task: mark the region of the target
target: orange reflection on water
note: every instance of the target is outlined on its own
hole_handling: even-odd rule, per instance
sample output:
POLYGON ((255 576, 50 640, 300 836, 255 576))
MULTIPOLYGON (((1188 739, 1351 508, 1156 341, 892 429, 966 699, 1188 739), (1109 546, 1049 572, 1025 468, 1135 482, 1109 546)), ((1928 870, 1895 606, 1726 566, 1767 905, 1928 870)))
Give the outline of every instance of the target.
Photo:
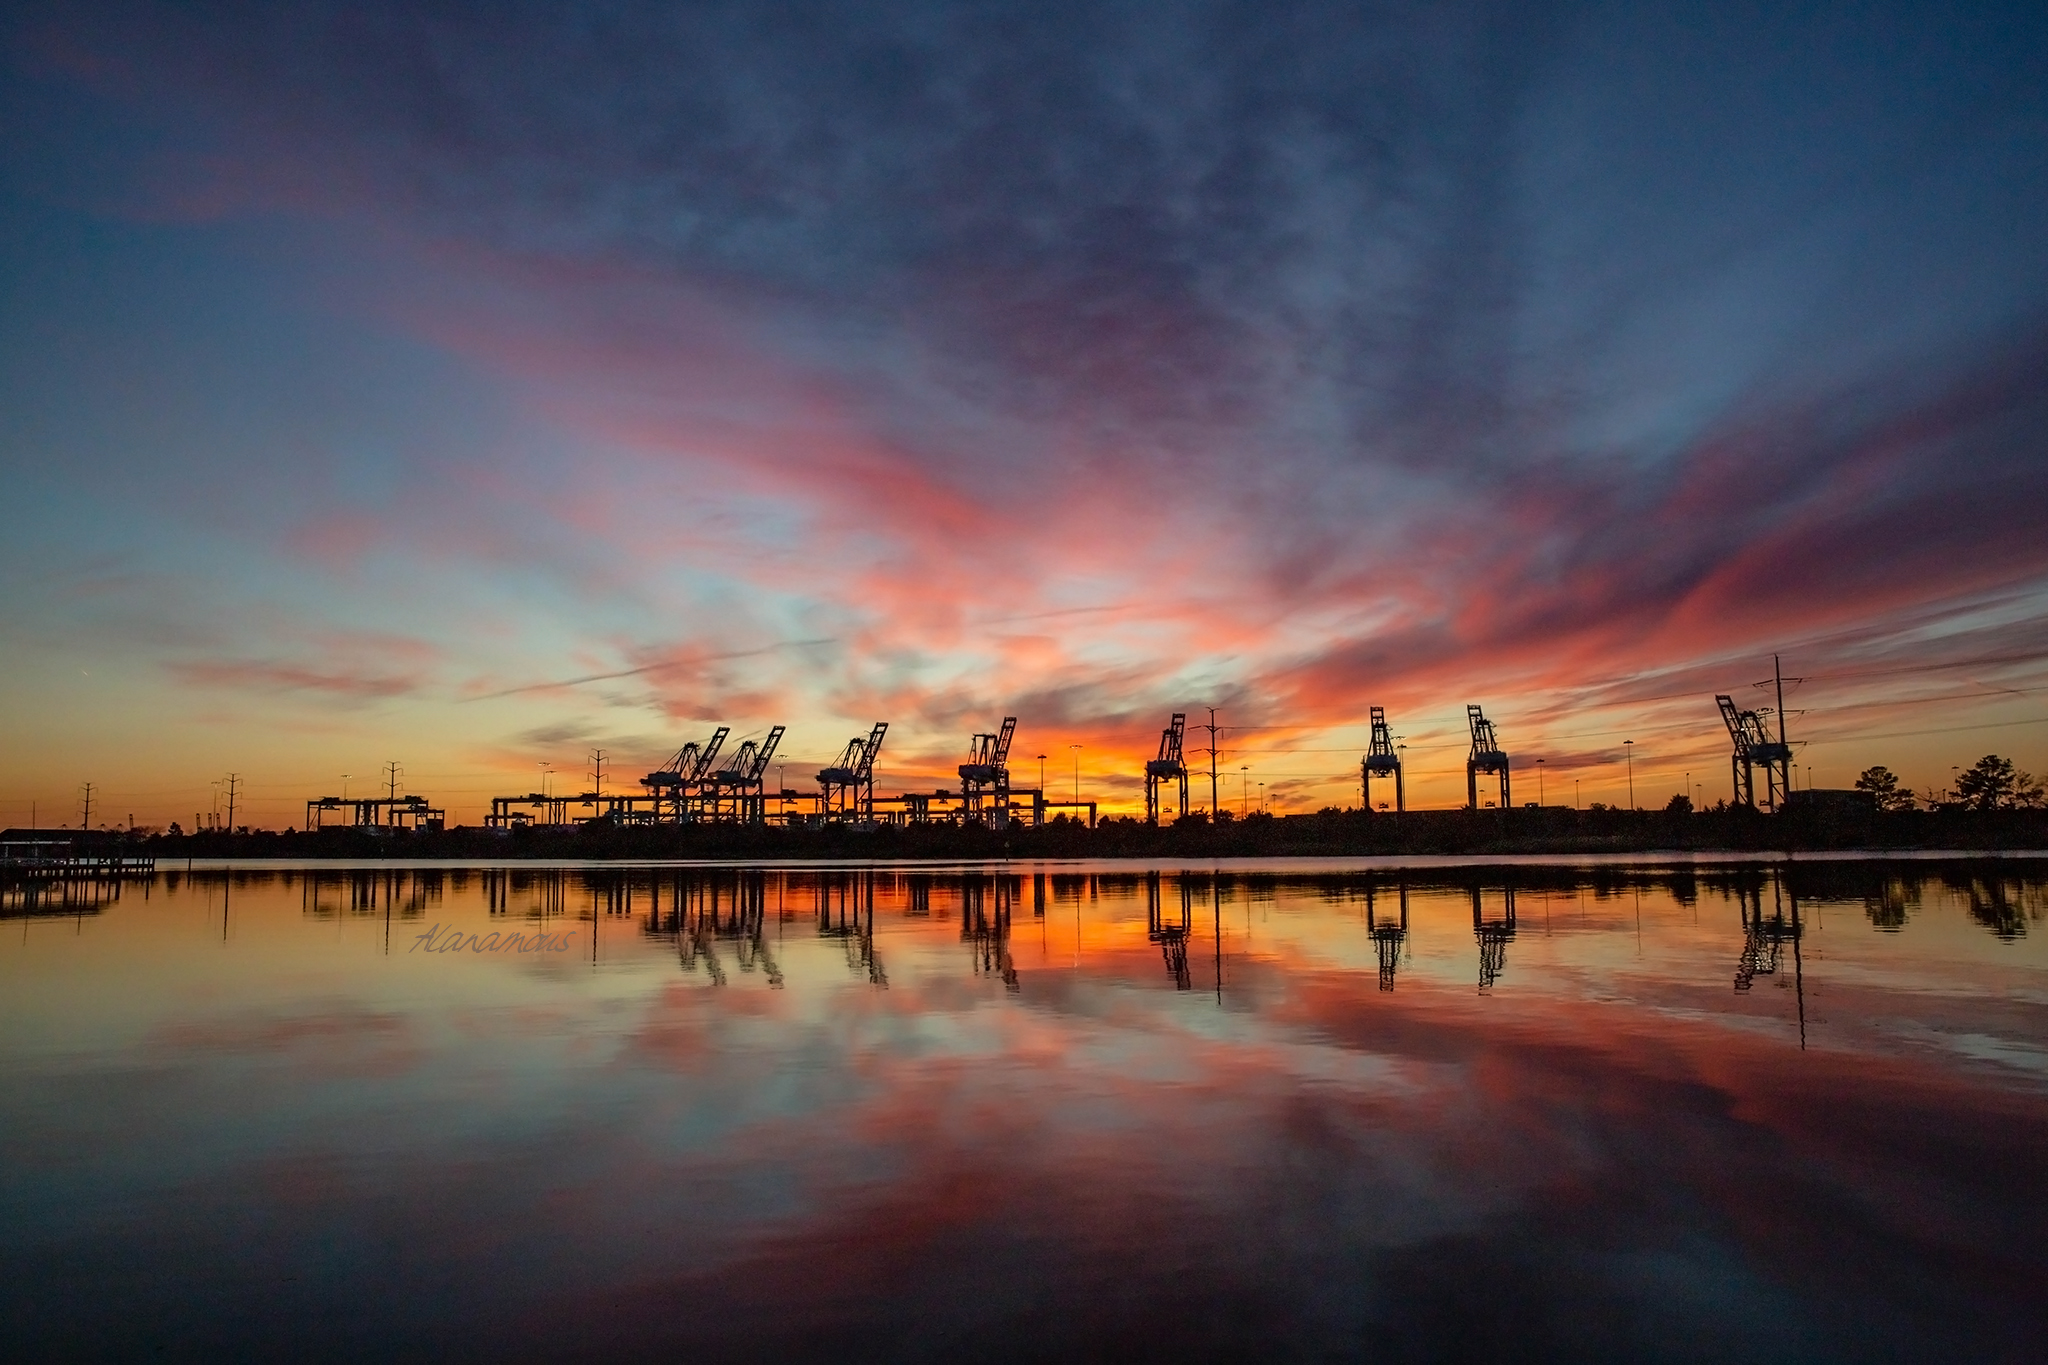
POLYGON ((1074 865, 925 868, 284 868, 167 875, 96 903, 13 899, 0 996, 0 1155, 9 1171, 11 1306, 32 1343, 123 1348, 151 1336, 245 1350, 281 1324, 380 1294, 336 1340, 351 1351, 409 1342, 472 1352, 682 1348, 733 1354, 914 1354, 1000 1332, 1022 1354, 1090 1353, 1142 1341, 1200 1353, 1324 1351, 1382 1334, 1428 1342, 1483 1328, 1538 1355, 1572 1354, 1591 1320, 1600 1352, 1653 1356, 1683 1343, 1755 1356, 1814 1341, 1997 1355, 2039 1345, 2048 1075, 2042 878, 2023 864, 1838 864, 1782 868, 1193 869, 1074 865), (140 1305, 126 1327, 94 1314, 109 1287, 140 1305), (709 1292, 730 1310, 712 1323, 672 1306, 709 1292))

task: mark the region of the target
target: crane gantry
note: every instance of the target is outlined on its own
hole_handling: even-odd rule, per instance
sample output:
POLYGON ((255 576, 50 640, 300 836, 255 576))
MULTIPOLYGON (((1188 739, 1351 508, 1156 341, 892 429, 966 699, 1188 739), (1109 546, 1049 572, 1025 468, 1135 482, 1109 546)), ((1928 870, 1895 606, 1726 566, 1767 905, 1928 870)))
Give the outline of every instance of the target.
POLYGON ((838 762, 820 771, 816 776, 820 786, 819 804, 821 816, 871 821, 874 817, 874 765, 888 728, 888 721, 876 723, 868 736, 851 738, 838 762))
POLYGON ((1157 757, 1145 764, 1146 819, 1148 823, 1157 825, 1160 814, 1159 788, 1167 782, 1178 780, 1178 815, 1184 818, 1188 813, 1188 774, 1183 758, 1183 746, 1186 724, 1185 713, 1173 713, 1169 725, 1162 733, 1157 757))
POLYGON ((1017 722, 1016 716, 1004 717, 998 733, 978 733, 972 737, 970 762, 958 766, 964 817, 971 821, 985 819, 996 828, 1008 825, 1010 801, 1010 777, 1007 760, 1017 722), (992 799, 992 809, 984 815, 983 804, 992 799))
POLYGON ((1373 810, 1370 784, 1373 777, 1393 776, 1396 787, 1396 813, 1405 812, 1405 793, 1401 758, 1395 747, 1384 709, 1373 705, 1370 709, 1371 732, 1368 751, 1361 761, 1361 792, 1363 809, 1369 813, 1373 810))
POLYGON ((1467 763, 1468 789, 1468 808, 1479 810, 1477 776, 1482 772, 1499 775, 1499 806, 1503 811, 1511 807, 1509 755, 1500 747, 1492 721, 1485 717, 1480 705, 1468 704, 1467 711, 1472 743, 1467 763))

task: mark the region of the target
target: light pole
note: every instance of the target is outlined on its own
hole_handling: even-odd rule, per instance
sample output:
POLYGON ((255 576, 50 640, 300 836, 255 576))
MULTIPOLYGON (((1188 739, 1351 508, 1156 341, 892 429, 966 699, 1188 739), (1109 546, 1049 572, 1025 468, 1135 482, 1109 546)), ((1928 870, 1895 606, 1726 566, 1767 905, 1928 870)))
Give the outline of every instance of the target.
POLYGON ((1248 773, 1248 765, 1241 765, 1241 777, 1240 781, 1241 793, 1241 813, 1244 818, 1248 818, 1248 792, 1249 788, 1248 773))
POLYGON ((1630 809, 1635 811, 1636 805, 1633 795, 1632 756, 1633 740, 1625 740, 1625 754, 1627 763, 1628 781, 1628 796, 1630 809))
POLYGON ((345 804, 347 798, 347 785, 352 775, 345 773, 341 775, 342 781, 342 799, 345 804))
POLYGON ((1078 770, 1079 754, 1084 746, 1080 744, 1070 744, 1069 748, 1074 754, 1073 800, 1078 804, 1078 770))
POLYGON ((1544 804, 1544 760, 1540 757, 1537 761, 1539 784, 1539 808, 1544 804))
POLYGON ((1042 797, 1045 787, 1045 763, 1047 756, 1042 753, 1037 756, 1041 768, 1040 781, 1040 791, 1042 797))
POLYGON ((1265 791, 1266 785, 1263 781, 1258 784, 1261 792, 1261 810, 1262 814, 1266 813, 1266 798, 1265 791))
POLYGON ((1691 804, 1692 786, 1690 779, 1689 770, 1685 774, 1685 781, 1684 792, 1688 799, 1688 804, 1691 804))
POLYGON ((1574 777, 1574 810, 1580 809, 1580 778, 1574 777))

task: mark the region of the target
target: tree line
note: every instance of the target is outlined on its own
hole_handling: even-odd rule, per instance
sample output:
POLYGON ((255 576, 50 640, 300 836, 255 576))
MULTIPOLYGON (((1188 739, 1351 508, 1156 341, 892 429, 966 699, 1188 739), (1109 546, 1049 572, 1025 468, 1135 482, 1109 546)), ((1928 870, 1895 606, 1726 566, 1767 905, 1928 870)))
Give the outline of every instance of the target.
POLYGON ((1854 789, 1871 795, 1880 811, 1895 812, 1909 811, 1923 807, 1929 810, 1986 812, 2042 808, 2048 801, 2041 781, 2006 758, 1990 753, 1957 775, 1953 788, 1946 790, 1930 789, 1917 795, 1900 784, 1898 777, 1884 766, 1869 767, 1855 780, 1854 789))

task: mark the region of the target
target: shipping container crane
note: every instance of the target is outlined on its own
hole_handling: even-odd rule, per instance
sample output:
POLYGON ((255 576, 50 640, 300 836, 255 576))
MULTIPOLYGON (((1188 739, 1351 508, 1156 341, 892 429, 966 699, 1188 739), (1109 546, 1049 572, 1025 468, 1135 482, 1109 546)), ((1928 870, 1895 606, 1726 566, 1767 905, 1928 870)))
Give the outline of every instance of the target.
POLYGON ((1392 776, 1396 785, 1396 812, 1405 812, 1405 799, 1402 763, 1393 741, 1383 707, 1371 706, 1371 734, 1368 751, 1361 762, 1361 786, 1363 807, 1369 813, 1373 808, 1370 793, 1370 782, 1374 776, 1392 776))
POLYGON ((988 820, 998 829, 1008 824, 1010 792, 1010 774, 1006 764, 1016 725, 1016 717, 1004 717, 998 733, 973 735, 970 762, 958 766, 964 815, 971 820, 982 818, 982 804, 985 799, 993 799, 994 806, 988 820))
POLYGON ((1760 766, 1764 772, 1764 804, 1773 811, 1781 807, 1789 786, 1791 748, 1784 741, 1772 739, 1761 715, 1757 711, 1738 709, 1730 696, 1717 694, 1716 700, 1732 741, 1731 776, 1735 804, 1756 808, 1755 769, 1760 766))
POLYGON ((868 736, 851 738, 838 762, 820 771, 816 776, 820 786, 820 812, 827 816, 849 817, 865 821, 873 819, 874 791, 874 765, 888 727, 888 722, 877 722, 868 736))
POLYGON ((759 741, 750 739, 744 742, 722 770, 712 778, 716 793, 713 798, 715 819, 726 813, 724 805, 730 803, 729 818, 740 823, 762 823, 765 819, 764 775, 786 729, 779 725, 772 728, 766 737, 759 741))
POLYGON ((1467 710, 1472 742, 1467 764, 1468 784, 1468 808, 1479 810, 1477 775, 1482 772, 1499 775, 1499 805, 1502 810, 1510 808, 1510 756, 1500 748, 1493 723, 1485 717, 1480 705, 1468 704, 1467 710))
POLYGON ((1481 888, 1475 883, 1471 888, 1473 925, 1480 956, 1479 987, 1483 993, 1494 986, 1505 967, 1505 948, 1516 936, 1516 909, 1514 888, 1509 884, 1504 890, 1503 914, 1497 918, 1487 918, 1483 913, 1481 888))
POLYGON ((1169 781, 1178 780, 1179 813, 1184 818, 1188 813, 1188 774, 1183 759, 1183 744, 1185 729, 1185 714, 1173 713, 1169 727, 1163 730, 1157 758, 1146 763, 1145 780, 1147 822, 1156 825, 1160 815, 1159 787, 1169 781))
POLYGON ((730 728, 720 725, 708 741, 691 741, 683 745, 673 759, 661 769, 646 775, 639 782, 653 796, 655 820, 661 820, 665 808, 669 820, 679 823, 694 816, 690 801, 712 770, 713 765, 730 728))

